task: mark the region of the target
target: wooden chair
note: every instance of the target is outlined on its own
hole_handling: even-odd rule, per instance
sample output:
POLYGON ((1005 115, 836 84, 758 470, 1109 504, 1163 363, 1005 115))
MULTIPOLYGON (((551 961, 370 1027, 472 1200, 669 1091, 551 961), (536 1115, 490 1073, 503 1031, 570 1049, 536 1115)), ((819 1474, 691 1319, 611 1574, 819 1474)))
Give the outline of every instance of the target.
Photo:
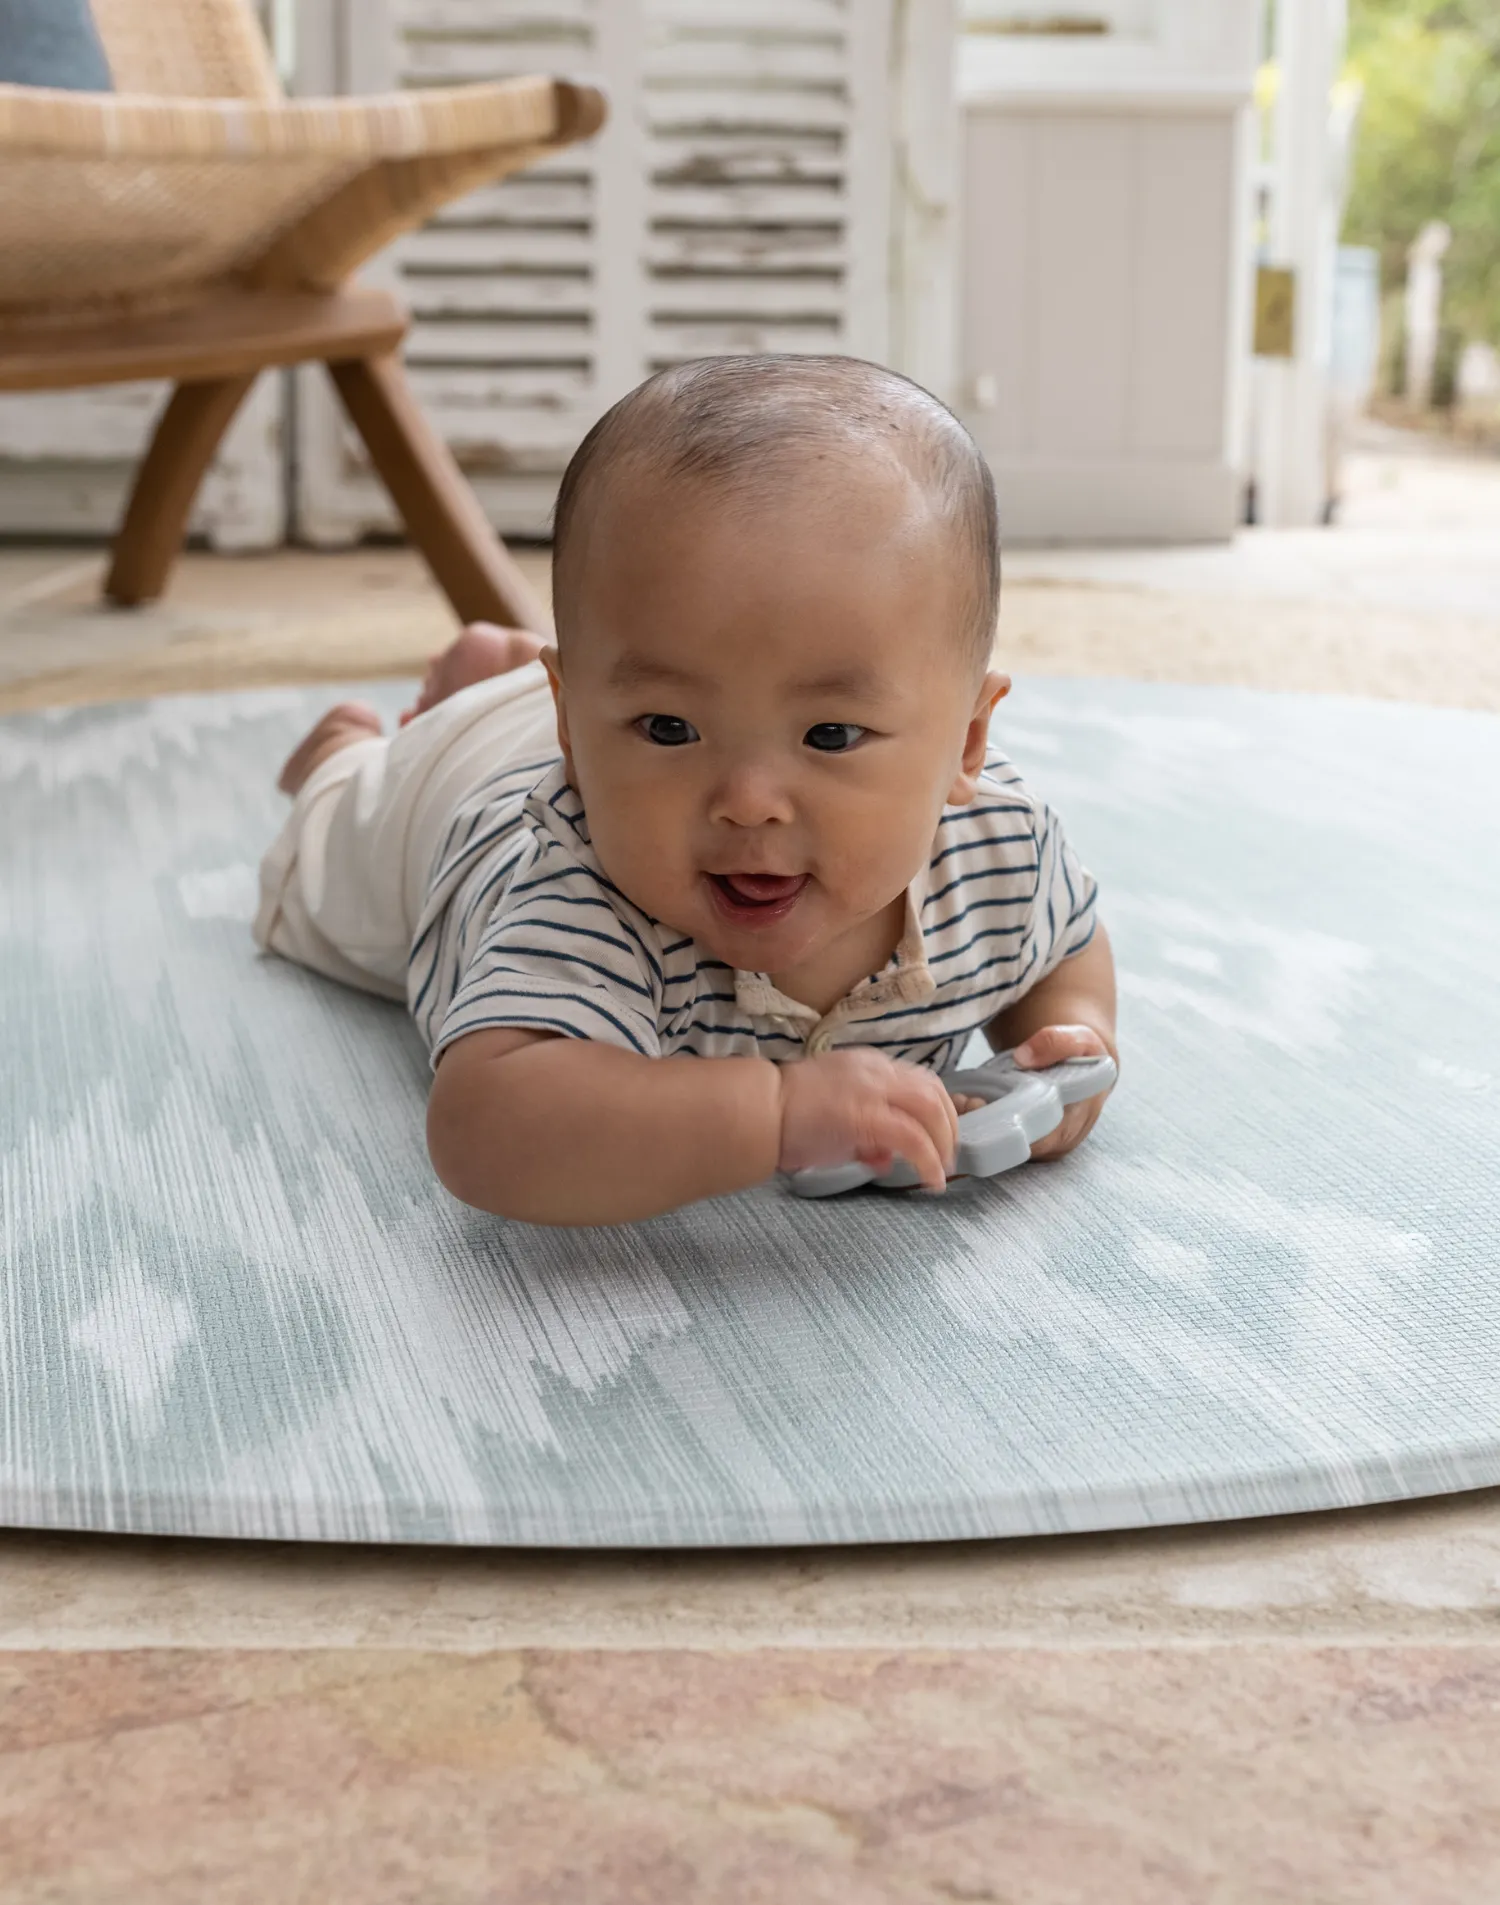
POLYGON ((176 384, 138 473, 114 547, 105 593, 118 604, 136 604, 160 595, 181 545, 193 500, 219 440, 263 368, 322 360, 411 534, 459 617, 547 629, 547 613, 490 527, 452 456, 415 401, 399 354, 408 319, 394 297, 351 281, 359 265, 449 200, 598 129, 606 109, 596 89, 543 77, 366 99, 285 100, 247 0, 91 0, 117 92, 97 95, 0 85, 0 390, 48 390, 163 376, 176 384))

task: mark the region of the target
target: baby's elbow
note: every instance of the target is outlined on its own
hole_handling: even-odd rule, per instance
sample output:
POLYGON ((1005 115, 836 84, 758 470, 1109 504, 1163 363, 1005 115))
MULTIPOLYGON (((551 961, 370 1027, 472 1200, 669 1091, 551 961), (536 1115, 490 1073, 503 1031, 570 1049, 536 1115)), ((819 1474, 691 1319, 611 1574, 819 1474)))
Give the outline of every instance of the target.
POLYGON ((486 1119, 461 1080, 440 1068, 429 1098, 426 1124, 427 1154, 440 1183, 453 1197, 477 1210, 500 1216, 517 1216, 505 1170, 496 1168, 496 1157, 505 1155, 486 1119))

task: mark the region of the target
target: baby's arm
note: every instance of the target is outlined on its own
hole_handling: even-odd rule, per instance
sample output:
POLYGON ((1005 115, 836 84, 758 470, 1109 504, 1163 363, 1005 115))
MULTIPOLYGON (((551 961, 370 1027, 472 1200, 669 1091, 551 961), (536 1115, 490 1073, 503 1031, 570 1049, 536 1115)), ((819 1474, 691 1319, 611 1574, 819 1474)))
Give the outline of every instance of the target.
POLYGON ((628 1222, 761 1183, 774 1172, 858 1160, 883 1171, 897 1154, 909 1159, 929 1188, 941 1189, 953 1161, 957 1127, 953 1104, 936 1075, 857 1047, 779 1067, 763 1059, 648 1058, 614 1046, 514 1029, 490 1029, 455 1040, 441 1055, 429 1104, 427 1145, 437 1174, 453 1195, 478 1208, 531 1223, 579 1225, 628 1222))
MULTIPOLYGON (((1087 945, 1057 966, 985 1029, 993 1050, 1014 1049, 1017 1063, 1025 1069, 1043 1069, 1069 1058, 1107 1054, 1117 1062, 1115 969, 1109 939, 1100 921, 1087 945)), ((1033 1147, 1032 1158, 1058 1157, 1077 1146, 1093 1127, 1105 1102, 1103 1095, 1069 1108, 1060 1127, 1033 1147)))

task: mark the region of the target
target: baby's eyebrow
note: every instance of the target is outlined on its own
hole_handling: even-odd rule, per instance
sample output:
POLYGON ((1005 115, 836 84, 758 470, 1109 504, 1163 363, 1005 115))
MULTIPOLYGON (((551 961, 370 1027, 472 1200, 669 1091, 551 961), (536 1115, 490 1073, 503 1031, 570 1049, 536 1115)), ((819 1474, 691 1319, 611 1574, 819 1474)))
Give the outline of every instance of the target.
POLYGON ((868 700, 878 697, 883 684, 876 670, 863 662, 835 667, 810 677, 801 678, 791 684, 791 692, 799 697, 825 696, 868 700))
POLYGON ((701 678, 689 671, 669 663, 638 655, 626 655, 614 662, 609 671, 608 681, 611 688, 634 689, 653 685, 692 686, 701 685, 701 678))
MULTIPOLYGON (((864 662, 835 665, 810 676, 800 677, 788 683, 785 691, 788 699, 838 698, 866 702, 878 698, 885 684, 876 670, 864 662)), ((647 656, 626 654, 612 664, 607 679, 611 688, 630 691, 659 686, 691 688, 704 686, 704 678, 688 669, 647 656)))

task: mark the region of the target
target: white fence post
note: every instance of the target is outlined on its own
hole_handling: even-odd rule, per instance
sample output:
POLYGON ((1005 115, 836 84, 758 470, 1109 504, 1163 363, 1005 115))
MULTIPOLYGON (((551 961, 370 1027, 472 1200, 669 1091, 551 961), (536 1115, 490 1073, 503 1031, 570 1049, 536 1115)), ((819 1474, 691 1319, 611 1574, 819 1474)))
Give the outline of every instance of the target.
POLYGON ((1296 281, 1293 355, 1287 360, 1263 360, 1257 367, 1257 515, 1262 524, 1305 527, 1322 521, 1329 498, 1329 368, 1331 351, 1333 281, 1342 208, 1343 170, 1334 137, 1332 96, 1345 41, 1347 0, 1282 0, 1276 9, 1275 53, 1280 69, 1280 86, 1274 110, 1270 218, 1271 263, 1292 267, 1296 281))

